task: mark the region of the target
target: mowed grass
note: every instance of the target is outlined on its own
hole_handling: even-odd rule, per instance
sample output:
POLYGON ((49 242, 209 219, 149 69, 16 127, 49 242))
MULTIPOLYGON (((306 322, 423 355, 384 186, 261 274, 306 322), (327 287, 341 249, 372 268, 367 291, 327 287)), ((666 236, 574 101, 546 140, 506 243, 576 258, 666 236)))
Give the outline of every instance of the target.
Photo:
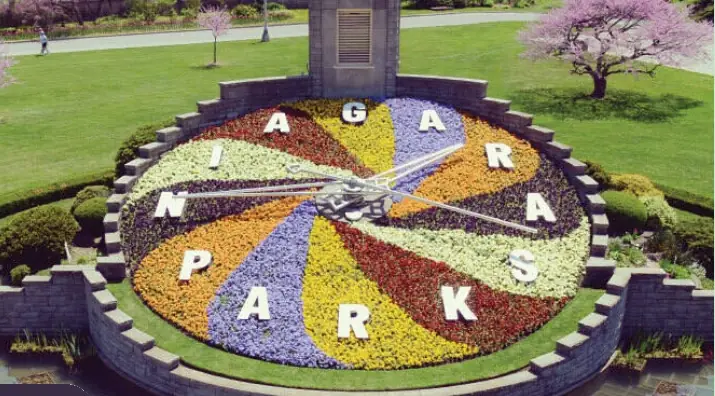
MULTIPOLYGON (((140 125, 196 110, 196 101, 218 97, 218 81, 267 76, 290 75, 306 72, 308 38, 275 39, 266 44, 251 42, 219 42, 219 57, 222 67, 208 70, 202 66, 211 61, 212 44, 55 54, 45 57, 23 56, 12 70, 19 83, 0 91, 0 203, 12 199, 16 193, 111 169, 113 156, 121 141, 140 125)), ((608 99, 594 102, 581 96, 591 91, 591 81, 586 77, 572 76, 566 63, 555 60, 533 63, 518 57, 522 49, 515 36, 524 23, 495 23, 463 26, 403 30, 401 40, 401 72, 486 79, 490 82, 488 96, 513 100, 512 108, 536 114, 535 123, 556 130, 558 140, 574 147, 574 158, 602 163, 608 171, 642 173, 665 185, 712 197, 713 187, 713 77, 664 67, 660 69, 655 79, 618 75, 609 80, 608 99)))
POLYGON ((578 321, 593 311, 595 302, 605 292, 592 289, 581 289, 570 303, 553 319, 536 332, 516 344, 495 353, 462 362, 424 368, 393 371, 350 371, 313 369, 279 365, 240 356, 209 346, 186 335, 147 308, 132 289, 130 283, 126 280, 120 283, 106 285, 118 300, 118 308, 133 318, 134 326, 154 337, 158 346, 180 356, 184 363, 202 370, 246 380, 284 386, 329 389, 360 390, 381 390, 429 387, 473 381, 497 376, 523 368, 534 358, 554 350, 556 341, 576 330, 578 321))

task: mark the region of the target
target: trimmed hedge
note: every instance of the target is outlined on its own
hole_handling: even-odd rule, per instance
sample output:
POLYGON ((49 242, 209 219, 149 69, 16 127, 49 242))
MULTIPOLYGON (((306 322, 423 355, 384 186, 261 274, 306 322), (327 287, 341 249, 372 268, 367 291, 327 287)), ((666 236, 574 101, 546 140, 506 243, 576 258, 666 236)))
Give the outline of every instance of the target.
POLYGON ((609 220, 610 225, 609 230, 617 232, 631 232, 635 229, 642 230, 646 224, 647 218, 647 213, 645 205, 636 197, 630 193, 611 190, 607 190, 601 194, 602 198, 606 201, 606 214, 609 220))
POLYGON ((115 157, 115 170, 114 175, 118 178, 124 175, 124 165, 129 162, 139 157, 139 147, 157 141, 156 133, 158 130, 175 125, 175 119, 171 119, 162 122, 144 125, 138 128, 135 132, 122 142, 115 157))
POLYGON ((656 185, 657 188, 664 192, 666 199, 671 206, 675 208, 702 216, 713 217, 715 213, 713 199, 686 191, 657 184, 656 185))
POLYGON ((68 211, 55 206, 44 206, 25 211, 12 219, 10 223, 0 230, 0 262, 3 266, 3 271, 8 271, 20 263, 27 263, 34 272, 47 268, 60 262, 65 253, 64 242, 71 243, 79 229, 79 225, 68 211))
POLYGON ((74 216, 83 231, 91 234, 92 235, 101 235, 103 231, 103 221, 104 217, 107 213, 106 198, 101 196, 89 199, 80 204, 74 211, 74 216))
POLYGON ((80 191, 84 188, 91 185, 103 185, 112 186, 114 178, 113 171, 105 171, 100 173, 69 180, 65 182, 52 184, 44 188, 36 189, 11 195, 10 197, 0 202, 0 218, 4 217, 38 206, 74 197, 80 191))

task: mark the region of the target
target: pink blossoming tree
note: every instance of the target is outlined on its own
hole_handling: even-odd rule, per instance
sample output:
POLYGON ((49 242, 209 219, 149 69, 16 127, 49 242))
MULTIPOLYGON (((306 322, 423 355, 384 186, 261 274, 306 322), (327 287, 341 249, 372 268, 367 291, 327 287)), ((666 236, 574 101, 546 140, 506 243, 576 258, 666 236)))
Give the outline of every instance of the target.
POLYGON ((662 0, 565 0, 564 6, 550 12, 539 21, 520 33, 519 40, 527 46, 523 55, 533 60, 555 56, 561 56, 572 63, 572 73, 579 75, 588 75, 593 79, 594 87, 591 97, 600 99, 605 96, 608 76, 621 73, 645 73, 652 77, 659 64, 675 66, 682 65, 683 61, 706 60, 711 54, 710 49, 713 38, 713 26, 705 22, 697 23, 688 18, 688 12, 662 0), (641 57, 647 57, 656 63, 633 62, 641 57))
POLYGON ((197 22, 200 27, 211 30, 214 37, 214 56, 213 65, 217 64, 217 38, 225 33, 231 28, 231 15, 226 9, 217 7, 208 7, 201 9, 197 17, 197 22))
POLYGON ((14 80, 9 74, 9 69, 14 63, 13 59, 7 54, 5 50, 4 43, 0 40, 0 88, 3 88, 12 83, 14 80))

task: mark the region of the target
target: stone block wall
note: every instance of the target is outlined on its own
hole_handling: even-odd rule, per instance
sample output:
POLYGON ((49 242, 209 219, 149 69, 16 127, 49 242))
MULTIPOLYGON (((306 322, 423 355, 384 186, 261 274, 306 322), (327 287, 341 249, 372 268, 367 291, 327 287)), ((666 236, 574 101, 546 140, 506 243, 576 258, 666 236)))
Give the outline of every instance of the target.
POLYGON ((648 272, 644 269, 636 272, 638 276, 625 271, 619 271, 610 282, 611 287, 622 287, 627 284, 628 301, 627 310, 629 314, 626 318, 623 325, 623 336, 633 336, 640 330, 651 333, 660 331, 667 335, 671 335, 677 337, 688 334, 698 334, 704 336, 707 342, 713 342, 713 316, 714 308, 713 292, 709 290, 695 290, 695 284, 690 280, 666 279, 666 274, 658 270, 648 272))
POLYGON ((85 280, 80 271, 86 266, 56 266, 51 271, 51 276, 28 276, 24 278, 22 287, 0 286, 0 335, 9 336, 20 334, 26 329, 55 335, 63 330, 84 330, 88 327, 87 310, 84 297, 85 291, 85 280))
MULTIPOLYGON (((159 395, 195 396, 208 395, 236 396, 249 394, 314 396, 326 394, 318 390, 290 389, 229 379, 198 371, 182 364, 180 357, 156 346, 156 340, 149 334, 134 327, 133 319, 121 310, 115 297, 106 288, 106 280, 90 266, 55 266, 50 277, 26 276, 22 288, 4 287, 0 292, 0 304, 5 318, 7 313, 26 313, 41 312, 45 315, 13 315, 10 322, 0 321, 0 334, 13 335, 23 330, 51 332, 62 329, 89 330, 101 359, 111 368, 146 389, 159 395), (48 297, 51 293, 58 297, 56 304, 48 297)), ((493 379, 427 390, 430 395, 472 394, 477 395, 542 396, 563 395, 598 373, 609 362, 623 333, 643 319, 655 321, 656 317, 644 316, 642 307, 648 304, 659 307, 657 315, 675 320, 691 333, 709 340, 713 340, 712 313, 714 297, 713 291, 693 290, 690 284, 672 284, 661 270, 645 269, 618 269, 608 282, 606 292, 595 304, 594 311, 579 322, 578 330, 557 341, 553 351, 536 358, 523 370, 493 379), (652 304, 646 290, 660 293, 659 304, 652 304)), ((398 396, 424 395, 424 390, 390 392, 398 396)), ((352 395, 352 392, 329 392, 333 395, 352 395)))

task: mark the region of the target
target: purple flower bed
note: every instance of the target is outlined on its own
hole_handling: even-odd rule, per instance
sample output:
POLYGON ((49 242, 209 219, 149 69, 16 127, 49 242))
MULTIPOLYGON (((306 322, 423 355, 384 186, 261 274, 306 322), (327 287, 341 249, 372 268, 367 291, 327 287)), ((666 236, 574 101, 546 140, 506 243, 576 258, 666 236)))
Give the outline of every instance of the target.
MULTIPOLYGON (((463 200, 449 203, 455 206, 516 223, 529 225, 538 229, 539 233, 533 238, 546 239, 561 237, 578 227, 582 218, 585 214, 575 190, 569 183, 562 171, 553 164, 543 153, 540 166, 534 178, 526 182, 514 185, 492 194, 474 196, 463 200), (528 193, 540 193, 548 203, 557 219, 556 223, 551 223, 541 220, 531 223, 526 223, 526 199, 528 193)), ((519 231, 443 209, 434 207, 402 218, 385 217, 374 222, 379 225, 403 228, 424 228, 433 230, 448 229, 463 229, 468 232, 475 232, 483 235, 500 234, 525 237, 529 235, 519 231)))
POLYGON ((317 211, 311 202, 306 202, 301 205, 258 246, 219 289, 208 309, 210 341, 230 351, 272 362, 309 367, 332 368, 346 368, 343 364, 322 352, 305 331, 301 298, 304 272, 307 258, 309 236, 317 211), (254 314, 248 320, 236 320, 252 286, 260 286, 267 288, 271 320, 261 321, 254 314))
POLYGON ((209 223, 226 216, 239 214, 249 209, 276 199, 272 197, 226 198, 187 200, 182 218, 171 218, 167 216, 159 220, 153 217, 160 194, 164 191, 197 193, 277 185, 282 185, 320 181, 316 179, 306 179, 302 180, 284 179, 265 181, 195 181, 179 183, 167 188, 154 191, 138 200, 131 205, 125 205, 121 223, 122 249, 128 262, 133 270, 146 255, 167 239, 186 233, 204 224, 209 223))
MULTIPOLYGON (((394 165, 398 166, 415 159, 456 144, 465 143, 464 129, 461 115, 455 109, 434 102, 407 98, 395 98, 384 101, 390 109, 394 129, 395 145, 394 165), (446 127, 446 131, 442 132, 433 131, 425 132, 419 132, 419 125, 424 110, 435 110, 446 127)), ((395 190, 411 193, 416 189, 423 180, 436 171, 442 161, 442 159, 408 176, 398 180, 395 190)), ((392 197, 395 202, 401 201, 402 197, 392 197)))

